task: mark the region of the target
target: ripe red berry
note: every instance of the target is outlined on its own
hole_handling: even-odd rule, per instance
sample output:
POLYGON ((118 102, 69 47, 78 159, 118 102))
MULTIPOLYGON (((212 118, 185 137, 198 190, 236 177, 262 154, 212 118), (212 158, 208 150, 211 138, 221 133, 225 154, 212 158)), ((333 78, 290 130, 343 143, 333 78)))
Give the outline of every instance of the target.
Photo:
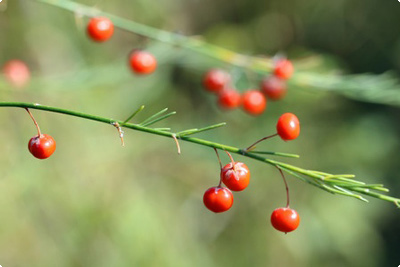
POLYGON ((103 42, 109 39, 110 39, 113 34, 114 30, 114 27, 112 21, 107 18, 103 17, 95 17, 90 20, 87 26, 87 32, 91 39, 97 42, 103 42))
POLYGON ((276 76, 282 79, 288 79, 292 76, 294 69, 293 65, 290 60, 284 59, 282 59, 278 61, 275 66, 274 73, 276 76))
POLYGON ((271 216, 271 223, 273 227, 277 230, 285 233, 290 232, 298 228, 300 222, 300 218, 298 214, 295 210, 288 208, 278 208, 273 211, 273 212, 271 216))
POLYGON ((229 82, 230 80, 230 75, 226 72, 222 70, 218 69, 212 69, 206 73, 204 77, 203 83, 205 87, 208 91, 216 93, 222 91, 229 82))
POLYGON ((270 76, 266 78, 261 82, 261 88, 262 92, 266 95, 268 99, 274 100, 278 100, 283 98, 286 94, 287 90, 285 81, 275 76, 270 76))
POLYGON ((233 109, 239 107, 241 103, 242 98, 240 94, 240 93, 233 89, 226 89, 219 93, 218 98, 218 103, 220 107, 227 109, 233 109))
POLYGON ((145 51, 137 50, 133 52, 132 52, 129 58, 130 65, 132 70, 138 74, 149 74, 153 72, 156 68, 157 66, 157 62, 154 56, 150 53, 145 51))
POLYGON ((296 139, 299 136, 300 132, 300 124, 298 119, 297 116, 291 113, 285 113, 279 117, 277 124, 277 133, 284 141, 296 139))
POLYGON ((4 66, 3 65, 3 70, 5 77, 13 86, 18 87, 22 87, 28 83, 30 78, 30 73, 29 69, 26 64, 22 61, 18 60, 11 60, 7 62, 6 62, 4 66))
POLYGON ((203 202, 206 207, 210 210, 216 213, 222 212, 226 211, 230 209, 233 203, 233 195, 231 191, 229 189, 220 187, 210 187, 205 193, 203 197, 203 202))
POLYGON ((245 189, 248 185, 250 181, 250 172, 248 168, 244 163, 240 162, 235 162, 233 167, 232 162, 223 167, 221 171, 221 179, 222 181, 230 190, 235 191, 241 191, 245 189))
POLYGON ((54 139, 49 135, 45 134, 41 134, 40 136, 35 136, 31 138, 28 144, 28 148, 32 155, 37 158, 40 159, 45 159, 51 156, 54 152, 56 148, 56 143, 54 139))
POLYGON ((259 115, 263 113, 266 107, 267 103, 267 101, 264 95, 260 92, 256 90, 251 90, 246 92, 245 92, 242 97, 242 103, 244 110, 248 113, 252 115, 259 115))

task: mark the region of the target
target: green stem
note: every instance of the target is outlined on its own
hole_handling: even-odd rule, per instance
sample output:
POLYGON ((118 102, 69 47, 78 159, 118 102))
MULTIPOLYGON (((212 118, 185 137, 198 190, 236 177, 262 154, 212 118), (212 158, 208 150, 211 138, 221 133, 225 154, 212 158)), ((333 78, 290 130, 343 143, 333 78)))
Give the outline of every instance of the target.
MULTIPOLYGON (((362 196, 355 194, 360 193, 365 195, 392 202, 400 208, 400 199, 395 197, 387 196, 371 190, 382 191, 386 189, 378 185, 378 189, 374 189, 377 185, 373 184, 369 185, 353 179, 345 178, 353 175, 344 175, 345 177, 338 175, 333 175, 328 173, 309 170, 304 169, 285 163, 265 158, 261 156, 236 147, 226 145, 202 139, 185 136, 178 137, 184 141, 193 143, 204 146, 210 147, 214 149, 220 149, 229 152, 234 153, 263 162, 269 164, 294 176, 304 181, 329 192, 357 198, 366 201, 362 196)), ((27 109, 34 109, 63 114, 113 125, 118 125, 122 127, 157 135, 172 138, 177 142, 177 134, 168 131, 142 126, 140 125, 84 113, 35 103, 15 102, 0 102, 0 107, 15 107, 27 109)))
POLYGON ((233 51, 217 46, 208 43, 197 38, 189 37, 183 35, 162 30, 128 20, 112 14, 81 4, 67 0, 35 0, 37 1, 64 9, 82 15, 90 17, 99 16, 104 16, 112 20, 116 27, 162 42, 175 46, 179 46, 230 64, 239 67, 250 69, 264 73, 273 68, 273 64, 272 60, 267 58, 250 56, 239 54, 233 51))

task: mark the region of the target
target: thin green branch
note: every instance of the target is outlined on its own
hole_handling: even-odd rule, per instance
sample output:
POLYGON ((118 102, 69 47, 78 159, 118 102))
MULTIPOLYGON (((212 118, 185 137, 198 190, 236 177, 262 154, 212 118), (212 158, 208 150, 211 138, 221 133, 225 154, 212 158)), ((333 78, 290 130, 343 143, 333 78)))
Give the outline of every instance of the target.
POLYGON ((154 114, 143 121, 144 122, 139 123, 139 125, 143 125, 142 126, 148 122, 152 121, 155 118, 166 112, 169 109, 167 108, 164 109, 154 114))
POLYGON ((176 112, 174 111, 169 113, 154 119, 145 123, 143 123, 140 125, 146 127, 156 123, 169 117, 176 114, 176 112))
MULTIPOLYGON (((366 201, 360 194, 369 196, 391 202, 400 208, 400 199, 379 193, 371 190, 382 191, 388 191, 381 184, 369 184, 349 178, 355 177, 351 174, 339 175, 335 175, 323 172, 308 170, 285 163, 265 158, 253 152, 249 152, 243 149, 214 142, 202 139, 185 136, 180 136, 179 139, 188 142, 195 143, 200 145, 223 150, 257 160, 279 168, 288 173, 301 180, 331 193, 344 195, 366 201)), ((139 131, 166 137, 172 138, 176 140, 177 134, 168 131, 152 128, 137 124, 129 123, 112 119, 56 107, 47 106, 34 103, 14 102, 0 102, 0 107, 14 107, 34 109, 58 113, 77 117, 100 122, 110 124, 139 131)), ((153 118, 158 117, 153 115, 153 118)))
POLYGON ((134 117, 146 107, 143 105, 141 106, 130 115, 124 122, 125 123, 126 123, 132 119, 134 117))
POLYGON ((296 154, 285 153, 269 151, 249 151, 250 153, 259 154, 271 155, 278 156, 293 158, 299 158, 300 156, 296 154))
POLYGON ((235 66, 253 69, 262 72, 272 69, 273 63, 271 59, 262 57, 256 57, 239 54, 233 51, 217 46, 208 43, 196 37, 189 37, 179 34, 162 30, 155 28, 129 20, 120 17, 106 12, 101 11, 95 8, 67 0, 35 0, 37 1, 64 9, 78 14, 90 17, 99 16, 104 16, 112 20, 114 25, 119 28, 165 43, 175 46, 177 46, 191 50, 227 63, 235 66))
POLYGON ((227 125, 225 124, 227 123, 223 122, 221 123, 220 123, 212 125, 198 129, 196 128, 182 131, 177 133, 177 137, 178 135, 179 137, 191 135, 206 131, 214 129, 220 127, 227 125))
MULTIPOLYGON (((68 0, 37 0, 35 1, 47 4, 70 11, 76 14, 89 17, 98 16, 105 16, 111 19, 116 27, 126 30, 145 37, 171 45, 171 46, 184 48, 216 59, 231 65, 253 71, 264 75, 270 73, 273 68, 273 61, 270 57, 249 56, 237 53, 233 51, 217 46, 208 43, 198 37, 190 37, 179 34, 158 29, 126 19, 120 17, 91 7, 68 0)), ((341 94, 347 97, 367 102, 378 103, 389 105, 400 106, 400 87, 398 79, 395 74, 389 72, 380 75, 370 74, 344 75, 340 74, 297 71, 288 82, 291 84, 305 88, 316 88, 341 94)), ((300 69, 305 65, 307 66, 307 59, 295 61, 295 65, 300 69)), ((319 61, 314 59, 310 61, 319 61)))

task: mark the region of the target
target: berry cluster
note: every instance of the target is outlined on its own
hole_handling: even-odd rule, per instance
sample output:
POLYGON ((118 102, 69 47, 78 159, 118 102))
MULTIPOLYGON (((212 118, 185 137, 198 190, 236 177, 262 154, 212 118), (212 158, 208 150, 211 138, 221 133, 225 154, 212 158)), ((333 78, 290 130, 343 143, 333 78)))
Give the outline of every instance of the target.
MULTIPOLYGON (((112 37, 114 30, 114 26, 111 20, 107 18, 103 17, 93 17, 89 22, 87 26, 87 33, 91 39, 97 42, 102 42, 106 41, 112 37)), ((129 64, 132 71, 138 74, 149 74, 155 71, 157 65, 157 61, 155 57, 151 53, 144 51, 138 50, 134 50, 129 56, 129 64)))
MULTIPOLYGON (((215 149, 221 167, 219 183, 218 186, 212 187, 206 190, 203 197, 203 202, 206 208, 216 213, 224 212, 228 210, 232 207, 234 198, 232 191, 242 191, 249 185, 250 179, 250 171, 246 164, 241 162, 235 162, 233 158, 229 152, 225 151, 228 155, 231 161, 223 167, 217 150, 215 149), (224 184, 226 188, 221 185, 224 184)), ((289 208, 289 190, 284 175, 280 168, 278 168, 285 183, 287 195, 287 206, 284 208, 279 208, 274 210, 271 216, 271 224, 275 229, 286 233, 295 230, 298 226, 300 222, 300 218, 296 211, 289 208)), ((247 152, 253 150, 258 143, 269 138, 276 136, 280 136, 283 141, 292 140, 297 138, 300 133, 300 125, 297 116, 291 113, 284 113, 278 120, 276 128, 277 132, 276 134, 260 139, 246 149, 244 150, 247 152)))
MULTIPOLYGON (((18 88, 25 86, 29 82, 30 76, 30 72, 28 67, 23 61, 17 60, 10 60, 4 64, 2 71, 10 84, 18 88)), ((150 74, 150 73, 154 72, 157 67, 157 60, 152 54, 146 51, 134 50, 129 56, 129 65, 132 71, 140 75, 150 74)), ((94 42, 104 42, 110 39, 114 32, 114 25, 110 19, 103 17, 94 17, 89 22, 87 26, 87 34, 94 42)))
MULTIPOLYGON (((249 90, 242 94, 238 93, 230 84, 231 78, 229 74, 224 71, 216 69, 211 70, 205 75, 204 84, 207 90, 218 94, 218 102, 221 107, 231 109, 242 106, 245 111, 253 115, 259 115, 264 112, 267 102, 266 96, 271 99, 276 100, 283 97, 286 89, 282 79, 288 79, 294 70, 289 60, 282 60, 276 64, 274 75, 263 81, 261 92, 257 90, 249 90)), ((210 210, 216 213, 225 212, 233 206, 233 195, 231 191, 243 191, 250 184, 250 171, 244 162, 235 162, 230 153, 226 151, 231 161, 223 167, 217 149, 214 148, 220 164, 220 178, 218 186, 209 188, 204 194, 203 199, 204 205, 210 210)), ((33 156, 39 159, 46 159, 54 153, 56 148, 56 142, 50 135, 41 133, 39 126, 29 109, 25 108, 36 126, 38 134, 29 139, 28 148, 33 156)), ((271 218, 271 222, 274 228, 285 233, 295 230, 298 226, 300 219, 296 211, 289 208, 289 196, 287 184, 282 172, 278 167, 286 186, 288 202, 286 208, 279 208, 273 211, 271 218)), ((256 144, 268 138, 279 135, 284 140, 292 140, 298 137, 300 130, 299 121, 295 115, 290 113, 284 113, 277 122, 277 133, 259 140, 246 149, 245 152, 253 150, 256 144)), ((102 17, 95 17, 90 20, 87 26, 87 32, 90 38, 97 42, 105 42, 112 37, 114 30, 113 24, 109 19, 102 17)), ((135 50, 129 55, 129 63, 132 70, 139 74, 149 74, 155 71, 157 62, 153 55, 145 51, 135 50)), ((24 85, 29 79, 29 70, 23 62, 15 60, 9 62, 4 66, 3 70, 10 82, 18 86, 24 85)), ((122 135, 119 125, 115 124, 119 131, 123 143, 122 135)))
POLYGON ((218 105, 222 108, 227 110, 242 107, 244 111, 251 115, 257 116, 262 114, 265 110, 267 106, 267 99, 276 100, 282 99, 286 95, 287 89, 285 80, 290 78, 294 70, 291 62, 286 59, 281 59, 276 62, 274 70, 274 74, 262 80, 260 86, 260 90, 253 90, 255 89, 248 90, 242 94, 236 90, 232 84, 232 80, 230 74, 223 70, 219 69, 211 69, 204 75, 203 84, 207 91, 217 94, 218 100, 218 105))

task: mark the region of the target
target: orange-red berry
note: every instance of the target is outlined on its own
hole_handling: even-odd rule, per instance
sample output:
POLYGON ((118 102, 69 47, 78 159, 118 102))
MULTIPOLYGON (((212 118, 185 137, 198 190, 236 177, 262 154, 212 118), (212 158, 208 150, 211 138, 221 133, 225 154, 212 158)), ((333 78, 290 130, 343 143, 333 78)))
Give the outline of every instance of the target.
POLYGON ((114 30, 114 25, 113 25, 112 21, 107 18, 103 17, 93 17, 89 22, 87 26, 87 32, 91 39, 97 42, 103 42, 109 39, 110 39, 113 34, 114 30))
POLYGON ((227 109, 233 109, 239 107, 241 104, 241 100, 242 98, 240 93, 233 89, 226 89, 224 90, 218 94, 218 103, 220 107, 227 109))
POLYGON ((270 76, 262 80, 261 85, 261 91, 266 95, 268 99, 275 100, 279 100, 283 98, 286 94, 287 90, 286 83, 285 81, 275 76, 270 76))
POLYGON ((256 90, 252 90, 245 92, 242 97, 242 105, 244 110, 248 113, 252 115, 261 115, 264 111, 266 109, 267 101, 264 95, 260 92, 256 90))
POLYGON ((7 62, 6 62, 4 66, 3 67, 3 72, 5 76, 5 77, 13 86, 18 87, 22 87, 26 85, 29 82, 30 78, 30 73, 29 69, 25 63, 23 61, 19 60, 11 60, 7 62))
POLYGON ((296 211, 292 209, 288 208, 278 208, 273 211, 273 212, 271 216, 271 223, 274 228, 279 231, 287 233, 293 231, 298 228, 298 227, 300 223, 300 217, 296 211))
POLYGON ((28 144, 28 148, 32 155, 37 158, 40 159, 45 159, 51 156, 54 152, 56 148, 56 143, 54 139, 49 135, 45 134, 41 134, 40 136, 35 136, 31 138, 28 144))
POLYGON ((248 185, 250 181, 250 172, 248 168, 244 163, 240 162, 235 162, 233 166, 232 162, 223 167, 221 171, 221 179, 222 181, 230 190, 235 191, 241 191, 245 189, 248 185))
POLYGON ((284 59, 280 59, 282 60, 277 61, 274 71, 275 76, 276 76, 282 79, 289 79, 292 75, 294 71, 294 69, 293 65, 290 60, 284 59))
POLYGON ((233 204, 233 195, 231 191, 229 189, 220 187, 211 187, 204 193, 203 200, 204 205, 210 210, 216 213, 218 213, 226 211, 230 209, 233 204))
POLYGON ((154 72, 157 67, 157 61, 155 57, 150 53, 145 51, 138 50, 134 50, 130 55, 129 60, 130 66, 132 70, 133 71, 138 74, 149 74, 153 72, 154 72))
POLYGON ((277 133, 284 141, 296 139, 299 136, 300 132, 300 123, 296 115, 295 115, 291 113, 285 113, 279 117, 277 124, 277 133))
POLYGON ((217 93, 222 91, 228 84, 230 81, 230 75, 226 72, 222 70, 218 69, 212 69, 206 73, 203 80, 203 84, 206 89, 207 90, 211 92, 217 93))

